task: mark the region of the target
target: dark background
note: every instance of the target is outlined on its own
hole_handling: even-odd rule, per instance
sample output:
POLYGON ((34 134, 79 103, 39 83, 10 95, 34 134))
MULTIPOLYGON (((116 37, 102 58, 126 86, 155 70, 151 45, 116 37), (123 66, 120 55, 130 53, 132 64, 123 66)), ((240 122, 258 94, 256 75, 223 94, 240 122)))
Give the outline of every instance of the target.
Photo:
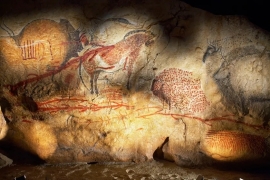
POLYGON ((185 2, 194 7, 206 10, 207 11, 217 15, 241 15, 246 17, 253 23, 257 25, 270 32, 270 1, 264 0, 248 0, 244 1, 234 0, 180 0, 184 2, 185 2))
MULTIPOLYGON (((247 17, 250 21, 266 30, 270 31, 270 4, 270 0, 247 0, 243 1, 239 0, 180 0, 187 3, 194 7, 202 9, 217 15, 242 15, 247 17)), ((98 0, 0 0, 0 16, 5 14, 16 14, 29 11, 37 10, 41 8, 52 8, 56 6, 61 6, 65 4, 80 4, 84 1, 100 1, 98 0)), ((111 0, 111 4, 124 3, 128 3, 132 2, 141 3, 141 1, 148 1, 146 0, 111 0)))

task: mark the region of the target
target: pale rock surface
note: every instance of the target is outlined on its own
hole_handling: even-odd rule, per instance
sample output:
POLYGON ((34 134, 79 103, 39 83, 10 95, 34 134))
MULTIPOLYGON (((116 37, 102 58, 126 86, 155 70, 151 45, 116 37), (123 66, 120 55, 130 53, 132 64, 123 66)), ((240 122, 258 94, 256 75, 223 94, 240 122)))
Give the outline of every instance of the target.
POLYGON ((50 10, 30 13, 14 17, 7 15, 0 31, 1 95, 1 104, 3 113, 8 122, 8 129, 5 140, 37 155, 42 159, 50 163, 75 162, 128 161, 139 162, 162 158, 175 162, 180 165, 191 165, 208 164, 214 160, 221 161, 259 160, 269 156, 269 144, 266 140, 270 133, 269 128, 270 108, 269 33, 249 23, 245 18, 236 16, 216 16, 176 0, 149 1, 113 3, 108 0, 95 2, 85 1, 75 6, 56 7, 50 10), (256 138, 260 140, 259 147, 253 148, 250 142, 256 138), (223 150, 233 146, 235 150, 241 150, 236 154, 223 150), (236 140, 239 144, 234 146, 236 140))
MULTIPOLYGON (((0 111, 0 140, 4 138, 7 132, 8 128, 8 127, 5 120, 1 110, 0 111)), ((2 168, 6 166, 10 165, 14 162, 11 159, 1 153, 0 154, 0 168, 2 168)))
POLYGON ((3 167, 11 165, 13 162, 13 160, 4 155, 0 153, 0 168, 4 168, 3 167))
POLYGON ((3 115, 2 110, 0 110, 0 140, 4 138, 5 137, 8 130, 8 127, 5 119, 3 115))

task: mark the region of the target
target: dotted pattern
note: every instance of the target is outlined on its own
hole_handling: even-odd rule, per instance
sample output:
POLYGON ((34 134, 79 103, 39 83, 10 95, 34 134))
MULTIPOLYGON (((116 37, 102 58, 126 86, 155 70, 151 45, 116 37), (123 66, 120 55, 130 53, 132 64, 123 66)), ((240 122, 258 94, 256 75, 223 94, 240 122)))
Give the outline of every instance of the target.
POLYGON ((214 155, 217 157, 218 154, 219 158, 226 159, 231 160, 229 159, 234 159, 247 158, 247 157, 251 158, 263 156, 266 152, 267 149, 265 141, 265 138, 258 136, 241 132, 233 131, 209 131, 206 136, 205 140, 204 141, 204 145, 207 150, 209 154, 214 155))
POLYGON ((170 108, 175 108, 179 109, 183 112, 188 113, 195 113, 202 112, 211 104, 207 100, 204 93, 201 88, 200 81, 199 79, 194 79, 192 76, 192 72, 190 72, 175 68, 171 68, 165 70, 161 73, 153 80, 152 89, 153 94, 163 101, 164 101, 168 104, 170 108))

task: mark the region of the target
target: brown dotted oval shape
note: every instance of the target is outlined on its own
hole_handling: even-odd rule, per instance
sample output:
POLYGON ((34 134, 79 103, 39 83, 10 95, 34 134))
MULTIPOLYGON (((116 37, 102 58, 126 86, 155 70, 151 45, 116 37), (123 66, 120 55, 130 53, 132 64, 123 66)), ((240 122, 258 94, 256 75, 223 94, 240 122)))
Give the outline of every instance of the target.
POLYGON ((205 139, 201 142, 201 148, 202 152, 216 160, 225 161, 235 161, 248 160, 257 159, 261 158, 265 156, 267 151, 266 139, 263 137, 246 133, 234 131, 209 131, 206 135, 205 139))

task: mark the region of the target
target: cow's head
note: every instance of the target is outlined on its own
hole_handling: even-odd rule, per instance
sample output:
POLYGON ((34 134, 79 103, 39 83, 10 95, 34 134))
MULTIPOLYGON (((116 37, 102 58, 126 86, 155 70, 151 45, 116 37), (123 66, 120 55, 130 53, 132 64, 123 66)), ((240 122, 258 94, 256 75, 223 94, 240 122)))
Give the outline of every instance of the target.
POLYGON ((133 45, 134 46, 140 46, 144 44, 147 46, 151 45, 154 42, 155 36, 152 32, 145 30, 134 30, 129 32, 124 36, 124 40, 126 41, 130 41, 133 45))

